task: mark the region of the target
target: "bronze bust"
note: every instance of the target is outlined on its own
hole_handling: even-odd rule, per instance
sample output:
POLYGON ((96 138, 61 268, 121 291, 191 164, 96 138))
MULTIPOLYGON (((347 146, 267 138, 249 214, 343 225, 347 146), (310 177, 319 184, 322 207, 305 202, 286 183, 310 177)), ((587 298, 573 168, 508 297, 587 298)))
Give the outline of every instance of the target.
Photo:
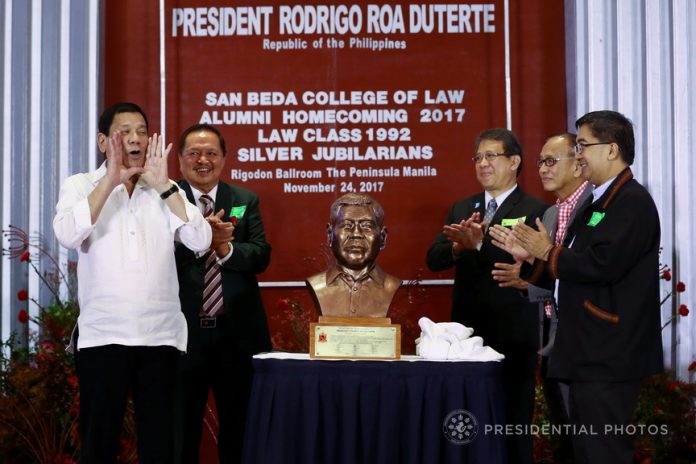
POLYGON ((326 226, 328 243, 336 260, 336 264, 323 272, 308 278, 306 282, 320 315, 339 316, 386 317, 392 300, 402 281, 398 278, 387 274, 376 264, 377 255, 386 246, 387 228, 383 225, 384 211, 380 204, 368 195, 353 193, 349 193, 337 199, 330 208, 330 221, 326 226))

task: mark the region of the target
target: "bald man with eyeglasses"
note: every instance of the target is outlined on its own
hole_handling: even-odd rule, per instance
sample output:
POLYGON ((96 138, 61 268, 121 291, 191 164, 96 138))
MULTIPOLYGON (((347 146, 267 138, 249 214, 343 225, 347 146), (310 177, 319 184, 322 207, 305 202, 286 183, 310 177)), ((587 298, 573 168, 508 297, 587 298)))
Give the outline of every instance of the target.
MULTIPOLYGON (((583 204, 592 193, 592 187, 588 181, 583 178, 579 162, 575 157, 576 135, 571 133, 564 133, 549 137, 542 148, 536 163, 544 190, 553 193, 557 198, 556 204, 550 207, 544 214, 542 221, 549 234, 549 238, 555 243, 561 244, 568 226, 574 218, 578 210, 578 206, 583 204)), ((543 389, 549 412, 549 418, 552 425, 569 424, 568 403, 568 384, 546 376, 549 354, 553 347, 558 320, 554 288, 548 289, 530 284, 520 278, 520 262, 514 264, 504 263, 495 263, 494 280, 498 281, 500 287, 512 287, 527 292, 530 302, 537 302, 539 306, 540 340, 542 360, 541 367, 543 389)), ((551 445, 555 464, 572 463, 572 443, 568 434, 557 434, 552 436, 551 445)), ((505 240, 511 229, 500 226, 495 226, 489 230, 494 244, 505 249, 505 240)))

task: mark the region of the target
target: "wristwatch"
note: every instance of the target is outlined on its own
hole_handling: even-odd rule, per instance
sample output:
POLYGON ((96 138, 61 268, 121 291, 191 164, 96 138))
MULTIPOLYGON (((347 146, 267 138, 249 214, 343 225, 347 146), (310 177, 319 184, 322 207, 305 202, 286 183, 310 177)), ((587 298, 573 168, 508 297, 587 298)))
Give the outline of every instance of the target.
POLYGON ((161 193, 160 196, 162 200, 165 200, 170 196, 175 193, 179 190, 177 184, 172 184, 171 188, 161 193))

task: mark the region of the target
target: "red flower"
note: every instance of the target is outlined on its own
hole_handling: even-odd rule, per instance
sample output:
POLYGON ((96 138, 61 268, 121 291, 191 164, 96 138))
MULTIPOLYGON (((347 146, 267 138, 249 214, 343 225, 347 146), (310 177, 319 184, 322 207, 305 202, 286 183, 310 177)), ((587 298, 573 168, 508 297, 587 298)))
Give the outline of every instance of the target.
POLYGON ((50 362, 53 358, 53 357, 50 352, 44 351, 39 351, 36 356, 37 360, 41 362, 50 362))
POLYGON ((25 262, 29 261, 30 259, 30 255, 29 251, 25 251, 20 257, 20 261, 25 262))
POLYGON ((679 388, 679 382, 675 380, 676 381, 672 381, 668 386, 668 389, 671 391, 673 391, 679 388))
POLYGON ((278 309, 282 311, 286 311, 290 309, 291 305, 288 299, 279 299, 276 304, 278 309))
POLYGON ((685 304, 681 304, 678 310, 679 315, 684 316, 688 316, 689 312, 690 312, 688 308, 685 304))
POLYGON ((28 291, 24 289, 17 291, 17 299, 20 301, 27 301, 29 296, 28 291))
POLYGON ((54 352, 55 350, 55 346, 53 343, 49 342, 45 342, 40 344, 41 348, 41 349, 48 352, 54 352))
POLYGON ((78 384, 78 379, 75 375, 71 375, 66 378, 66 381, 70 387, 74 389, 77 388, 78 384))
POLYGON ((669 281, 670 281, 672 277, 670 272, 668 268, 667 270, 664 271, 663 276, 664 280, 669 281))
POLYGON ((696 370, 696 360, 694 361, 692 361, 688 367, 689 372, 690 371, 692 371, 696 370))
POLYGON ((684 282, 681 282, 681 281, 677 283, 676 287, 676 291, 679 292, 684 292, 685 290, 685 286, 684 282))
POLYGON ((25 324, 29 321, 29 317, 28 313, 26 309, 23 309, 18 312, 17 317, 19 322, 23 324, 25 324))

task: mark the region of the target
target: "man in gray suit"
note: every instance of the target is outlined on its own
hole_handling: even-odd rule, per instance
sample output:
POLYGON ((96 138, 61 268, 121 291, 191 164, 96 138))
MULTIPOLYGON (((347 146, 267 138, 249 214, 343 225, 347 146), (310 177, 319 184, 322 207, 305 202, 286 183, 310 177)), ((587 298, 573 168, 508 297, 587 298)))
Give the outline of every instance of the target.
MULTIPOLYGON (((548 138, 536 162, 544 189, 554 193, 557 198, 556 204, 547 209, 542 220, 552 242, 558 244, 562 243, 567 229, 579 209, 591 195, 592 186, 582 178, 582 171, 574 155, 576 140, 575 134, 565 133, 548 138)), ((498 281, 501 287, 514 287, 527 292, 531 302, 539 302, 542 340, 542 373, 544 392, 552 424, 569 424, 567 403, 568 393, 568 385, 555 379, 547 378, 546 373, 548 358, 553 346, 557 324, 555 290, 550 290, 529 284, 519 277, 519 264, 496 263, 493 278, 498 281)), ((572 463, 572 445, 569 435, 553 435, 557 439, 552 442, 555 463, 572 463)), ((506 240, 509 229, 498 225, 493 227, 490 232, 495 244, 508 251, 518 258, 524 258, 527 253, 518 248, 508 250, 509 244, 506 240)))

